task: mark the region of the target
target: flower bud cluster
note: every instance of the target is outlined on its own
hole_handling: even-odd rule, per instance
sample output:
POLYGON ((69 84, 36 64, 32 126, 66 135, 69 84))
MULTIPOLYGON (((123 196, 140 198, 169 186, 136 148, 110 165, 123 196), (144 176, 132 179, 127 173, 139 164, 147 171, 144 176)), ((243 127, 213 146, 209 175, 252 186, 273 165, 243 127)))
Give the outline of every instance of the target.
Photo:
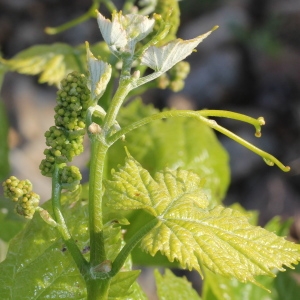
POLYGON ((90 96, 90 92, 87 86, 87 81, 85 77, 77 72, 71 72, 61 83, 61 88, 57 93, 57 105, 55 108, 55 126, 50 127, 48 131, 45 134, 46 140, 46 144, 49 148, 45 149, 44 153, 46 157, 41 163, 40 166, 41 173, 45 176, 51 177, 54 169, 54 163, 64 163, 72 160, 74 156, 78 155, 83 152, 83 145, 82 147, 85 125, 85 117, 87 109, 89 105, 90 96))
POLYGON ((40 196, 32 191, 32 183, 28 180, 20 180, 13 176, 12 176, 2 183, 3 188, 5 197, 10 199, 16 203, 15 209, 18 214, 23 216, 26 218, 31 219, 35 211, 39 204, 40 196))
POLYGON ((153 16, 156 21, 153 30, 143 41, 143 43, 147 43, 150 41, 158 34, 162 27, 165 28, 165 24, 169 25, 170 29, 163 39, 156 43, 156 46, 160 47, 173 40, 176 39, 176 34, 180 24, 180 11, 179 7, 178 0, 156 0, 156 5, 154 10, 155 14, 153 16))
POLYGON ((175 92, 177 92, 183 89, 184 87, 184 81, 188 75, 190 71, 190 67, 189 63, 185 61, 182 61, 178 63, 166 73, 165 73, 161 76, 158 79, 158 84, 159 88, 163 89, 168 88, 175 92))
POLYGON ((28 180, 20 180, 15 177, 16 176, 12 176, 3 182, 4 196, 7 198, 11 199, 12 201, 17 202, 20 197, 29 192, 32 191, 32 185, 30 181, 28 180))
POLYGON ((67 189, 71 191, 77 188, 82 178, 82 176, 79 169, 75 166, 64 166, 61 170, 60 176, 61 176, 60 180, 62 185, 62 188, 67 189))

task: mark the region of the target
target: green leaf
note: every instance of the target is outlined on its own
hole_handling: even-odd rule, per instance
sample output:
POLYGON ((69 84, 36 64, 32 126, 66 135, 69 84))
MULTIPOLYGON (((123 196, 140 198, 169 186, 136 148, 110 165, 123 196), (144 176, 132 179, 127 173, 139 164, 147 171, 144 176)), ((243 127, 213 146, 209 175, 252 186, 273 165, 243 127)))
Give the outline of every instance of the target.
POLYGON ((14 208, 15 204, 10 200, 0 197, 0 237, 3 241, 8 242, 24 227, 25 222, 24 218, 21 217, 15 213, 14 208))
MULTIPOLYGON (((50 85, 54 85, 59 86, 61 80, 68 74, 73 71, 86 72, 86 51, 85 46, 81 45, 74 47, 67 44, 60 43, 56 43, 51 45, 39 45, 31 47, 19 53, 11 59, 7 60, 1 59, 1 62, 12 71, 16 71, 22 74, 33 75, 40 75, 39 80, 40 83, 47 83, 50 85)), ((108 57, 107 52, 107 47, 103 43, 99 43, 91 47, 91 50, 97 55, 102 55, 104 59, 108 57)))
POLYGON ((59 43, 51 45, 40 45, 31 47, 19 53, 13 58, 9 60, 5 61, 6 65, 10 67, 11 70, 16 71, 22 74, 34 75, 41 74, 38 82, 43 83, 47 82, 51 85, 54 84, 58 85, 63 78, 70 72, 74 70, 80 69, 76 60, 76 52, 70 45, 59 43))
MULTIPOLYGON (((131 154, 149 171, 151 175, 167 166, 173 169, 180 167, 185 169, 192 170, 203 178, 204 185, 203 190, 208 197, 211 206, 220 203, 225 194, 229 183, 230 175, 228 160, 228 154, 222 146, 211 129, 197 120, 185 118, 175 118, 162 121, 156 121, 141 127, 127 134, 125 142, 120 140, 113 145, 109 150, 106 170, 109 172, 120 164, 124 164, 124 146, 126 146, 131 154)), ((159 112, 150 105, 143 105, 141 101, 136 100, 121 109, 118 119, 119 124, 123 127, 133 122, 159 112)), ((158 253, 154 258, 150 258, 136 246, 132 253, 132 259, 137 264, 173 266, 166 258, 158 253)), ((131 224, 127 230, 125 237, 127 241, 144 223, 145 219, 145 215, 138 211, 126 216, 131 224)), ((115 214, 114 210, 110 215, 115 214)))
MULTIPOLYGON (((167 166, 173 169, 180 167, 185 169, 192 170, 204 179, 204 183, 203 190, 207 196, 211 206, 213 206, 221 201, 225 194, 229 183, 230 175, 227 152, 224 149, 216 137, 214 131, 197 120, 185 118, 175 118, 162 121, 156 121, 141 127, 127 134, 125 142, 120 140, 113 145, 109 150, 106 168, 107 172, 115 168, 120 164, 124 164, 124 157, 125 155, 124 146, 126 146, 131 154, 149 171, 151 175, 167 166)), ((151 116, 159 111, 150 105, 145 105, 140 101, 136 100, 121 109, 118 119, 119 124, 123 127, 144 117, 151 116)), ((171 263, 163 256, 158 253, 153 259, 136 247, 132 253, 132 259, 136 264, 149 265, 162 265, 170 267, 171 263)), ((140 212, 132 212, 130 215, 126 215, 131 224, 127 230, 125 237, 126 241, 144 224, 145 218, 145 214, 141 215, 140 212)))
POLYGON ((135 281, 131 287, 132 294, 131 292, 130 297, 128 297, 128 300, 132 300, 133 298, 133 300, 137 299, 142 300, 148 300, 148 299, 146 295, 138 283, 135 281))
MULTIPOLYGON (((250 283, 243 283, 239 282, 235 279, 229 279, 213 273, 205 269, 205 279, 203 287, 203 300, 222 300, 228 298, 234 300, 241 300, 239 299, 247 300, 258 299, 262 300, 281 299, 287 299, 294 300, 293 296, 298 294, 300 291, 296 281, 291 274, 295 274, 295 270, 289 269, 285 272, 278 272, 277 277, 275 278, 264 276, 259 276, 256 280, 267 289, 271 291, 271 294, 264 289, 250 283)), ((270 220, 264 228, 281 236, 286 236, 291 223, 291 219, 281 223, 281 219, 277 216, 270 220)), ((240 211, 248 212, 236 204, 235 204, 230 208, 234 207, 240 211)), ((300 270, 299 265, 297 265, 296 270, 300 270)), ((256 221, 251 224, 257 224, 257 219, 256 221)))
POLYGON ((118 172, 113 173, 112 180, 105 183, 108 205, 117 209, 128 210, 143 209, 159 220, 158 225, 151 230, 143 239, 141 243, 141 248, 153 256, 159 251, 171 261, 178 260, 183 268, 195 269, 202 275, 201 265, 218 274, 229 277, 234 277, 243 282, 250 282, 260 285, 253 276, 262 275, 274 276, 272 271, 274 268, 284 271, 283 265, 290 267, 300 261, 300 246, 292 243, 262 228, 251 225, 245 215, 241 212, 219 206, 210 209, 202 189, 200 177, 194 173, 182 170, 172 171, 168 169, 155 174, 154 178, 131 157, 126 159, 125 166, 120 168, 118 172))
POLYGON ((153 216, 158 217, 164 217, 168 212, 171 203, 175 205, 174 210, 181 209, 181 206, 191 205, 200 208, 204 208, 208 206, 208 202, 201 188, 202 183, 200 177, 193 173, 182 170, 172 171, 168 169, 161 173, 157 173, 153 180, 148 171, 142 168, 140 164, 130 157, 126 160, 125 167, 121 168, 120 171, 113 174, 113 181, 106 181, 105 186, 107 187, 108 205, 118 209, 128 210, 139 209, 144 209, 153 216))
POLYGON ((195 38, 190 40, 186 40, 178 39, 172 41, 165 45, 160 47, 152 46, 147 49, 143 54, 141 58, 141 64, 146 66, 152 69, 156 72, 164 73, 171 69, 174 65, 183 60, 192 53, 195 48, 200 43, 209 35, 210 35, 212 31, 216 29, 217 27, 206 33, 195 38))
POLYGON ((300 285, 299 281, 300 273, 300 265, 297 265, 295 269, 296 270, 290 270, 290 269, 285 272, 281 273, 278 274, 276 279, 274 281, 274 285, 278 295, 278 300, 284 299, 285 300, 294 300, 299 294, 300 296, 300 285))
POLYGON ((252 300, 256 299, 263 300, 268 300, 277 299, 277 294, 273 287, 274 282, 274 278, 265 276, 260 276, 257 278, 258 282, 266 288, 271 291, 271 293, 266 290, 251 283, 243 283, 234 278, 230 279, 213 273, 205 269, 205 277, 202 296, 203 300, 222 300, 226 299, 235 300, 252 300))
MULTIPOLYGON (((86 299, 86 292, 85 283, 57 230, 45 223, 39 215, 35 214, 32 220, 28 222, 23 230, 15 237, 11 241, 6 259, 0 265, 0 291, 1 299, 11 299, 15 300, 32 299, 86 299)), ((85 188, 81 194, 75 192, 64 194, 62 198, 62 210, 66 221, 73 238, 81 251, 88 259, 89 251, 88 212, 88 207, 85 195, 85 188)), ((105 224, 104 232, 106 251, 109 260, 113 260, 123 245, 120 223, 116 220, 105 224)), ((51 211, 51 202, 49 201, 43 205, 44 209, 51 211)), ((128 260, 125 266, 127 270, 130 265, 128 260)), ((128 287, 131 281, 128 278, 128 287)), ((132 278, 132 273, 128 276, 132 278)), ((119 276, 127 276, 123 274, 119 276)))
POLYGON ((280 216, 275 216, 265 225, 265 229, 266 229, 269 231, 273 232, 277 235, 286 237, 289 234, 290 228, 293 222, 293 219, 291 218, 284 221, 282 220, 280 216))
MULTIPOLYGON (((259 212, 254 210, 247 210, 244 208, 238 203, 233 203, 230 207, 231 209, 236 210, 240 212, 246 216, 247 216, 249 223, 253 225, 257 225, 258 223, 259 212)), ((270 231, 273 231, 269 229, 267 229, 270 231)))
MULTIPOLYGON (((23 218, 16 214, 14 208, 15 204, 10 200, 0 197, 0 263, 4 260, 6 256, 8 247, 8 243, 24 226, 25 222, 24 218, 23 218)), ((0 165, 3 164, 3 169, 0 168, 0 179, 7 176, 6 172, 9 170, 5 168, 5 157, 1 157, 3 161, 0 161, 0 165)), ((3 143, 2 147, 5 146, 4 143, 3 143)), ((1 127, 0 130, 1 133, 1 127)), ((0 147, 1 148, 1 144, 0 147)))
POLYGON ((195 290, 192 288, 191 283, 186 280, 186 278, 180 278, 174 275, 170 270, 166 269, 164 275, 161 275, 157 269, 154 273, 155 276, 158 296, 160 300, 169 300, 180 299, 199 300, 201 299, 195 290))
POLYGON ((134 292, 135 288, 135 287, 131 288, 131 287, 136 280, 140 273, 140 270, 136 270, 134 271, 120 272, 115 276, 113 278, 110 285, 109 295, 109 299, 132 299, 131 297, 129 298, 127 297, 130 296, 134 292))
MULTIPOLYGON (((212 205, 220 203, 226 192, 230 178, 230 172, 228 162, 228 154, 222 146, 211 129, 197 120, 186 118, 173 118, 163 121, 156 121, 141 127, 127 134, 125 142, 119 141, 112 146, 109 151, 108 156, 107 170, 110 170, 120 164, 124 164, 124 146, 126 146, 133 157, 134 157, 149 171, 151 175, 167 166, 172 169, 180 167, 188 170, 192 170, 205 180, 203 188, 211 204, 212 205)), ((130 104, 121 110, 118 121, 122 128, 130 123, 159 112, 151 105, 145 106, 139 101, 134 101, 130 104)))
POLYGON ((136 14, 122 15, 122 12, 113 12, 112 17, 112 21, 108 20, 98 12, 97 15, 97 19, 100 30, 103 37, 113 53, 117 56, 122 55, 122 53, 127 52, 133 55, 136 43, 144 38, 152 31, 155 21, 154 19, 149 19, 148 17, 136 14))
POLYGON ((4 240, 0 239, 0 263, 5 259, 8 248, 8 243, 3 241, 4 240))
MULTIPOLYGON (((16 300, 27 299, 85 299, 86 294, 84 281, 58 233, 56 229, 46 224, 37 213, 32 220, 26 224, 25 228, 10 242, 9 250, 5 261, 0 264, 0 294, 3 299, 12 299, 16 300)), ((78 245, 83 251, 88 245, 88 237, 86 220, 87 216, 87 211, 83 202, 75 202, 71 208, 71 199, 65 198, 63 207, 68 209, 65 214, 72 233, 75 240, 77 240, 78 245)), ((44 206, 45 209, 51 210, 51 203, 47 202, 44 206)))

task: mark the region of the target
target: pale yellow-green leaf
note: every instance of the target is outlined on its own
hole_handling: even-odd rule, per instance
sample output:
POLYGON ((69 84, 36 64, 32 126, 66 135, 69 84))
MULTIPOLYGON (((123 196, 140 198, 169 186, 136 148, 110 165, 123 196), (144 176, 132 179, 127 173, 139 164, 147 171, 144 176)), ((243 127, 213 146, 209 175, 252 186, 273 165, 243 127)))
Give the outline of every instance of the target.
POLYGON ((192 287, 191 283, 185 278, 175 276, 169 269, 166 269, 164 275, 161 275, 157 269, 154 273, 156 281, 157 293, 160 300, 169 300, 180 299, 197 300, 201 299, 197 293, 192 287))
POLYGON ((108 195, 110 199, 109 204, 115 208, 127 210, 138 209, 144 209, 154 216, 159 217, 166 215, 171 207, 173 212, 185 205, 197 205, 200 207, 206 207, 208 202, 200 187, 202 186, 202 180, 194 173, 182 170, 172 171, 167 169, 163 172, 157 172, 153 180, 147 170, 143 169, 142 166, 131 157, 126 160, 126 166, 119 171, 113 174, 113 181, 107 181, 106 184, 109 190, 108 195))
POLYGON ((60 81, 66 76, 66 74, 74 70, 78 70, 81 68, 78 64, 78 57, 79 51, 66 44, 60 43, 56 43, 51 45, 40 45, 31 47, 17 54, 16 56, 9 60, 3 60, 3 63, 10 68, 10 70, 18 72, 22 74, 35 75, 42 73, 39 79, 40 83, 54 84, 59 85, 60 81))
POLYGON ((203 41, 210 33, 217 28, 213 28, 212 30, 193 39, 188 40, 176 39, 161 47, 152 46, 147 49, 141 58, 141 63, 149 67, 155 71, 165 72, 167 71, 180 61, 181 61, 191 54, 197 45, 203 41))
POLYGON ((202 182, 198 175, 188 171, 180 170, 172 171, 167 169, 158 173, 152 178, 148 172, 130 156, 126 161, 125 166, 113 174, 111 181, 106 181, 106 194, 109 205, 117 209, 144 209, 159 220, 158 224, 142 239, 141 247, 153 256, 159 251, 171 261, 178 260, 183 268, 198 270, 202 274, 201 265, 218 274, 229 277, 234 277, 243 282, 249 281, 258 284, 255 280, 255 276, 260 275, 274 276, 273 269, 284 270, 283 265, 291 267, 300 260, 300 246, 290 242, 260 227, 251 225, 248 221, 248 216, 241 212, 220 206, 216 206, 212 209, 208 208, 208 202, 202 191, 202 182))
POLYGON ((86 43, 87 57, 87 62, 89 73, 89 81, 92 101, 96 103, 101 97, 105 91, 107 85, 111 77, 112 69, 111 65, 105 62, 94 57, 94 56, 90 50, 88 43, 86 43))
POLYGON ((44 70, 41 74, 39 80, 40 83, 46 83, 46 82, 51 85, 55 84, 57 80, 57 78, 64 78, 66 73, 67 73, 66 66, 64 62, 65 57, 62 55, 57 55, 55 56, 54 56, 46 62, 44 66, 44 70))
POLYGON ((112 17, 112 21, 106 18, 99 13, 97 15, 97 19, 100 31, 104 39, 114 54, 118 55, 117 56, 123 52, 127 52, 133 55, 136 43, 141 40, 145 37, 152 31, 155 21, 154 19, 149 19, 148 17, 136 14, 130 14, 123 16, 121 12, 113 12, 112 17))

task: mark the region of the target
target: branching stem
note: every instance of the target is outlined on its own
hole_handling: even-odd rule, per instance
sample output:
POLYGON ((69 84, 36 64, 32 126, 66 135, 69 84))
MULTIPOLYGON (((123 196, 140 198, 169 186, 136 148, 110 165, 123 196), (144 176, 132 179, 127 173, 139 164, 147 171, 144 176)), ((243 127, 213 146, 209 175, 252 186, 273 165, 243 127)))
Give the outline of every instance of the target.
POLYGON ((87 12, 77 18, 74 19, 59 26, 55 27, 47 27, 45 28, 45 32, 50 35, 54 35, 60 33, 78 25, 86 21, 91 18, 96 16, 95 11, 97 9, 99 9, 100 4, 101 0, 94 0, 91 6, 87 12))
POLYGON ((110 278, 114 276, 120 271, 129 255, 131 252, 137 245, 142 239, 148 233, 158 224, 159 220, 155 218, 149 222, 145 225, 137 232, 131 237, 129 241, 127 241, 125 245, 119 253, 113 263, 111 271, 106 273, 100 272, 97 273, 99 274, 95 274, 96 277, 105 279, 110 278))

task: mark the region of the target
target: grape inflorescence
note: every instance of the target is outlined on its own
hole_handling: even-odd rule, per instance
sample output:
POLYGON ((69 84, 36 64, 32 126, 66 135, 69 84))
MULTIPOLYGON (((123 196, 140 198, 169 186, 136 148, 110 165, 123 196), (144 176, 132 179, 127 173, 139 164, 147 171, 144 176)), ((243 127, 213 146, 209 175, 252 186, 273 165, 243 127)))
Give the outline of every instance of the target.
POLYGON ((40 196, 32 191, 32 183, 28 180, 20 180, 14 176, 10 176, 7 180, 3 182, 2 187, 3 185, 4 195, 5 197, 10 199, 16 203, 15 209, 18 214, 23 216, 26 218, 31 219, 35 211, 39 204, 40 196))
POLYGON ((76 156, 83 152, 83 138, 85 131, 85 120, 87 108, 89 107, 90 94, 85 76, 77 72, 71 72, 61 83, 61 88, 57 93, 55 112, 55 126, 51 126, 45 134, 46 140, 46 144, 49 148, 45 149, 44 153, 46 158, 42 160, 40 167, 41 173, 45 176, 52 177, 55 163, 58 164, 69 162, 76 156))

